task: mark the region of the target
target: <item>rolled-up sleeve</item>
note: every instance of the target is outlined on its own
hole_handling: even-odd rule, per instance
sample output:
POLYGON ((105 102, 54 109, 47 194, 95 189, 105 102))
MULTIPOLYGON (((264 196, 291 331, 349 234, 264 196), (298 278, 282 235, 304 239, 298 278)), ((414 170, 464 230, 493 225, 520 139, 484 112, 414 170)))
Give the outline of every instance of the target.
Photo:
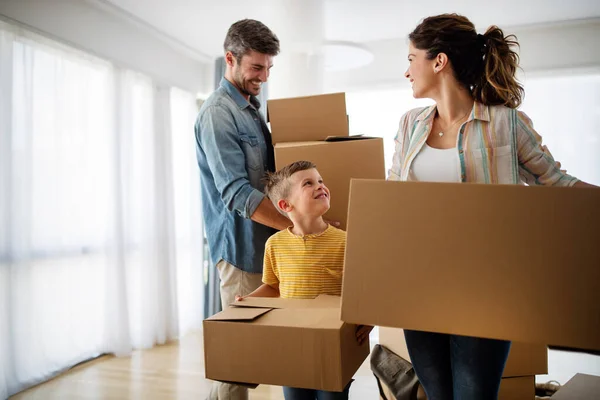
POLYGON ((262 192, 251 186, 246 168, 245 156, 233 118, 229 111, 221 107, 214 105, 206 109, 196 122, 195 133, 197 145, 201 149, 210 170, 214 178, 215 185, 223 202, 228 210, 237 212, 241 217, 250 218, 265 196, 262 192))
POLYGON ((546 146, 542 144, 542 137, 534 130, 532 122, 525 113, 518 111, 516 121, 516 131, 518 151, 519 171, 521 179, 529 185, 562 186, 572 186, 579 180, 561 169, 561 164, 555 160, 546 146))
POLYGON ((407 130, 407 114, 404 114, 401 118, 398 130, 394 140, 395 145, 395 149, 392 160, 392 165, 388 172, 388 180, 396 181, 401 180, 401 173, 404 154, 404 143, 405 137, 407 130))

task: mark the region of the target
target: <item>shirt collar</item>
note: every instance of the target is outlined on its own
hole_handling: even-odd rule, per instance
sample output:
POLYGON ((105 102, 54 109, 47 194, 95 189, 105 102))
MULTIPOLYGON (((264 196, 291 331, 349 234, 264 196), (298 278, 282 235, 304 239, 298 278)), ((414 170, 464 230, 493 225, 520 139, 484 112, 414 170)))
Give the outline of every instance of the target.
POLYGON ((469 119, 476 119, 484 121, 490 121, 489 106, 484 105, 484 104, 478 102, 474 102, 473 110, 469 119))
POLYGON ((220 86, 226 91, 235 102, 240 109, 244 109, 250 106, 252 106, 257 109, 261 108, 260 107, 260 102, 254 96, 250 96, 248 101, 232 83, 224 77, 220 80, 220 86))
MULTIPOLYGON (((475 119, 485 121, 490 121, 489 108, 490 107, 478 102, 474 102, 473 108, 467 120, 467 122, 475 119)), ((434 104, 423 111, 417 116, 416 121, 428 121, 429 119, 434 117, 437 109, 437 106, 434 104)))
POLYGON ((437 108, 435 104, 429 107, 428 107, 419 114, 416 119, 418 121, 426 121, 435 116, 435 112, 437 108))

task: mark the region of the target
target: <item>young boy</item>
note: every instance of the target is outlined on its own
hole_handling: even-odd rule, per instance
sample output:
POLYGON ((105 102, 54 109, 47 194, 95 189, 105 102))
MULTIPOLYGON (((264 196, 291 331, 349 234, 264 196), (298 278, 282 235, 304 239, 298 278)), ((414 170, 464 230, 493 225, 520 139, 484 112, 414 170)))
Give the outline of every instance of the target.
MULTIPOLYGON (((341 295, 343 269, 346 240, 346 232, 336 228, 324 221, 323 216, 330 208, 330 193, 313 163, 306 161, 297 161, 267 176, 265 190, 269 198, 278 210, 292 221, 292 226, 271 236, 266 243, 263 272, 263 285, 246 297, 314 298, 321 294, 341 295)), ((324 392, 317 394, 319 391, 284 387, 284 395, 286 399, 314 399, 315 397, 331 399, 348 399, 349 384, 344 392, 324 392)), ((357 340, 361 343, 367 338, 373 327, 361 325, 357 331, 357 340)), ((242 296, 236 296, 236 301, 244 300, 242 296)))

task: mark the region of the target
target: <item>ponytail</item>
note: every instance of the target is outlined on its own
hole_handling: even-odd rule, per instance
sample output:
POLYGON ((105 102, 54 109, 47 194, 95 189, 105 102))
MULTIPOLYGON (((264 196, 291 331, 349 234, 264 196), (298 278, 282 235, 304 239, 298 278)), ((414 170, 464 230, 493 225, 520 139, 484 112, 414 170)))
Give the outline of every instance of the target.
POLYGON ((484 56, 483 57, 483 67, 479 82, 474 85, 473 90, 473 94, 476 101, 489 105, 503 105, 512 108, 516 108, 521 104, 524 94, 524 90, 521 84, 517 81, 515 76, 519 63, 519 55, 510 47, 518 47, 517 38, 513 35, 504 36, 503 31, 496 26, 490 26, 484 35, 478 35, 479 42, 482 42, 484 56))

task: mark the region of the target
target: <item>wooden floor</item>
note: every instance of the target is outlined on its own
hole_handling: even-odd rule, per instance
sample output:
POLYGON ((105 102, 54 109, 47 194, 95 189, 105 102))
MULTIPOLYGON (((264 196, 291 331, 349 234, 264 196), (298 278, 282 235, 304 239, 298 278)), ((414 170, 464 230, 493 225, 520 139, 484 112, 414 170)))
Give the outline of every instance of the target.
MULTIPOLYGON (((76 367, 52 380, 11 397, 10 400, 93 399, 205 399, 210 392, 211 382, 204 378, 204 364, 201 333, 191 333, 180 341, 146 350, 134 352, 131 357, 119 358, 106 356, 76 367)), ((354 400, 378 399, 377 385, 369 368, 367 360, 355 375, 355 381, 351 387, 350 398, 354 400)), ((249 400, 276 400, 283 399, 281 387, 262 385, 250 391, 249 400)))

